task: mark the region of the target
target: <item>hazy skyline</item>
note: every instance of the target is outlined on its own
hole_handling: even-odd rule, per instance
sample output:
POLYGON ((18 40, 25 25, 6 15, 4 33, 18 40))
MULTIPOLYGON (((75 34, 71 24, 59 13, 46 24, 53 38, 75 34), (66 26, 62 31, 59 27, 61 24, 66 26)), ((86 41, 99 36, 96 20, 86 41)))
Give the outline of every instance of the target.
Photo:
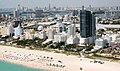
POLYGON ((87 7, 90 5, 93 7, 102 7, 115 6, 120 6, 119 4, 120 2, 120 0, 0 0, 0 8, 13 8, 13 7, 17 8, 19 3, 21 5, 19 6, 30 7, 31 8, 39 6, 37 7, 46 7, 44 6, 48 7, 50 3, 51 7, 55 6, 60 7, 81 7, 83 4, 86 8, 87 7))

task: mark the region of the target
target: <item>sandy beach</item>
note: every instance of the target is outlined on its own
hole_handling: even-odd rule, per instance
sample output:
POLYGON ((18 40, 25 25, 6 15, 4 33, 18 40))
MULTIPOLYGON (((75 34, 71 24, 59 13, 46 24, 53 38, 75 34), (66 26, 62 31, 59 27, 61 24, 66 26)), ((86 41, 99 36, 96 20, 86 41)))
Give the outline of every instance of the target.
POLYGON ((4 46, 0 45, 0 60, 2 60, 10 62, 17 64, 23 65, 29 67, 40 69, 44 69, 48 71, 119 71, 120 69, 120 63, 111 62, 105 61, 100 61, 105 63, 102 64, 98 63, 94 63, 94 60, 85 58, 78 58, 80 57, 70 55, 68 56, 64 54, 60 54, 51 52, 40 51, 36 50, 30 50, 19 48, 12 47, 8 46, 4 46))

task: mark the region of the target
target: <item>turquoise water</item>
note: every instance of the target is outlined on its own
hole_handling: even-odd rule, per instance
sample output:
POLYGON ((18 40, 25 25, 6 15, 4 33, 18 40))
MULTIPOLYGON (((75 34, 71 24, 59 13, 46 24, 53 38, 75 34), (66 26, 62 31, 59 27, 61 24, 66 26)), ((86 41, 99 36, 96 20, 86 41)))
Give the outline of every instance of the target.
POLYGON ((0 61, 0 71, 44 71, 46 70, 42 70, 30 68, 23 66, 10 63, 2 61, 0 61))

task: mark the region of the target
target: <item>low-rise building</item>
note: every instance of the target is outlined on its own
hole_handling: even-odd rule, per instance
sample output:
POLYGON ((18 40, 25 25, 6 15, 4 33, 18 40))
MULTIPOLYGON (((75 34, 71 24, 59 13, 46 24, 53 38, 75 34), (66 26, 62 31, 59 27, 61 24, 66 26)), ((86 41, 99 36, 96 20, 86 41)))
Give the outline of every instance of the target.
POLYGON ((77 36, 73 37, 72 34, 67 40, 67 44, 79 44, 79 38, 77 36))
POLYGON ((41 39, 45 39, 47 36, 45 31, 44 30, 38 33, 38 37, 41 39))
POLYGON ((106 40, 103 39, 103 38, 99 38, 95 40, 95 44, 94 49, 98 49, 103 48, 106 46, 106 40))
POLYGON ((63 33, 59 34, 55 34, 54 37, 54 42, 66 42, 67 38, 67 34, 63 33))
POLYGON ((7 27, 5 26, 0 26, 0 35, 7 35, 7 27))

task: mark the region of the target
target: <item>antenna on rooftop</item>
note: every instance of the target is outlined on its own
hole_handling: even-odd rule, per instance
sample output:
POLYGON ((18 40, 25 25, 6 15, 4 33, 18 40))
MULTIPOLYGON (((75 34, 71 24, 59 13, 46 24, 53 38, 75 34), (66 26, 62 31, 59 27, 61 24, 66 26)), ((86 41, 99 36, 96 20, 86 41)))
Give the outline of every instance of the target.
POLYGON ((18 4, 18 8, 20 11, 21 7, 20 9, 20 4, 18 4))
POLYGON ((92 8, 90 4, 89 7, 90 11, 92 8))
POLYGON ((84 6, 82 6, 82 10, 84 10, 84 6))
POLYGON ((51 8, 51 4, 49 4, 49 11, 51 8))

